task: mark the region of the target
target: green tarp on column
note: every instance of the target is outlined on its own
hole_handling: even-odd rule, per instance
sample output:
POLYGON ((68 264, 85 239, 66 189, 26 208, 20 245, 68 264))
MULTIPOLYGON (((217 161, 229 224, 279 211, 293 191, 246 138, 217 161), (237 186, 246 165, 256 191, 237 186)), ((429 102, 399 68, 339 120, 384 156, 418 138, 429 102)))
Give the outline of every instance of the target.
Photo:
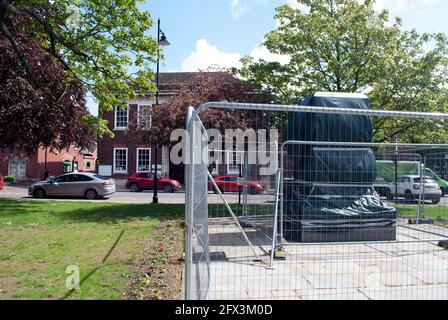
MULTIPOLYGON (((367 241, 391 240, 395 239, 396 210, 381 200, 373 187, 376 176, 376 161, 371 148, 355 148, 349 144, 343 145, 323 146, 317 145, 288 145, 287 150, 293 169, 284 186, 284 234, 287 241, 302 242, 367 241)), ((372 142, 372 119, 368 116, 309 113, 297 112, 290 115, 286 131, 286 140, 303 141, 348 142, 372 142)), ((367 97, 355 94, 336 94, 318 93, 305 99, 301 105, 309 106, 339 108, 370 109, 370 104, 367 97)))

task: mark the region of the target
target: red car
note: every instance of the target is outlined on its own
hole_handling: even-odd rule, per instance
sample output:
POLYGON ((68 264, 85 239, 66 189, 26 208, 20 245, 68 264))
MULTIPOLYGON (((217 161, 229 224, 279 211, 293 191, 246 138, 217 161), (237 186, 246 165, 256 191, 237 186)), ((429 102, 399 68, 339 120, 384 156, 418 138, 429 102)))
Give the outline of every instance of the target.
MULTIPOLYGON (((240 182, 240 178, 236 176, 222 176, 214 178, 214 180, 218 186, 222 193, 229 192, 242 192, 245 184, 248 188, 248 193, 252 195, 264 193, 264 187, 260 184, 255 182, 251 182, 243 183, 245 182, 240 182)), ((208 189, 217 193, 217 192, 212 183, 209 181, 208 189)))
MULTIPOLYGON (((154 174, 145 172, 138 172, 140 173, 135 173, 127 179, 126 188, 133 192, 140 192, 144 190, 154 190, 154 174)), ((171 179, 162 177, 161 175, 158 175, 158 189, 162 190, 166 193, 171 193, 181 189, 181 182, 171 179)))
POLYGON ((3 178, 0 174, 0 189, 1 191, 4 187, 4 183, 3 178))

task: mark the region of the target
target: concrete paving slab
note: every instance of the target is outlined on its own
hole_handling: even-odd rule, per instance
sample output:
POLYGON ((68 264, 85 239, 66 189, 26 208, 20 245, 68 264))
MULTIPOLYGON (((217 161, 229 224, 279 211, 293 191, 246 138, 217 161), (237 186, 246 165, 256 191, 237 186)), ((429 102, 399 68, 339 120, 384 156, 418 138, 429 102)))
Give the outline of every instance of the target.
MULTIPOLYGON (((440 249, 420 230, 400 230, 399 241, 380 243, 371 243, 310 245, 292 244, 285 246, 287 257, 286 261, 278 260, 274 262, 275 270, 268 270, 262 264, 253 262, 253 255, 248 245, 241 242, 241 235, 235 225, 228 224, 224 227, 215 222, 209 232, 218 234, 222 242, 210 247, 210 251, 223 250, 229 258, 228 262, 211 263, 211 296, 221 299, 227 298, 254 299, 310 299, 343 300, 382 299, 392 300, 403 299, 448 299, 448 251, 440 249)), ((248 232, 249 237, 256 247, 257 253, 262 256, 266 263, 270 261, 266 253, 271 249, 259 233, 248 232)), ((436 233, 442 232, 438 228, 431 229, 436 233)))
POLYGON ((318 289, 320 290, 315 290, 306 294, 300 297, 305 300, 368 300, 368 297, 363 294, 363 293, 356 289, 318 289))

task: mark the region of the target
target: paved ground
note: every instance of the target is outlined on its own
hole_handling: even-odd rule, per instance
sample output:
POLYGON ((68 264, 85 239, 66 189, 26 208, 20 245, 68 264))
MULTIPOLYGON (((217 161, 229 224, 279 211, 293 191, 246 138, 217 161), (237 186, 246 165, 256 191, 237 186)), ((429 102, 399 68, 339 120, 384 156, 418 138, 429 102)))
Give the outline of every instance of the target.
MULTIPOLYGON (((411 226, 402 221, 397 229, 397 241, 384 243, 305 245, 286 245, 287 259, 284 261, 275 261, 275 270, 267 270, 264 263, 253 262, 254 255, 234 224, 215 220, 210 223, 210 252, 225 252, 229 261, 211 262, 210 299, 295 299, 311 300, 320 299, 330 300, 401 299, 448 299, 448 251, 438 246, 438 240, 448 239, 448 229, 432 225, 411 226)), ((258 236, 254 231, 247 234, 255 244, 257 253, 268 263, 266 253, 270 248, 268 239, 258 236)))
MULTIPOLYGON (((119 203, 145 203, 152 202, 153 195, 152 191, 146 191, 138 193, 132 193, 123 188, 119 187, 117 192, 103 199, 93 201, 101 201, 119 203)), ((9 186, 0 191, 0 199, 25 199, 32 200, 32 197, 28 196, 28 186, 11 187, 9 186)), ((185 192, 178 192, 170 194, 167 194, 160 190, 158 194, 160 204, 161 203, 181 204, 185 203, 185 192)), ((273 203, 275 199, 274 193, 267 193, 262 195, 248 195, 248 203, 254 203, 258 204, 263 203, 273 203)), ((235 204, 241 203, 244 200, 238 194, 232 193, 225 193, 224 195, 229 204, 235 204)), ((223 202, 219 195, 209 192, 208 195, 208 203, 213 204, 217 203, 222 204, 223 202)), ((444 206, 448 206, 448 197, 446 197, 441 199, 440 205, 444 206)), ((77 201, 84 199, 73 199, 60 198, 50 200, 77 201)))
MULTIPOLYGON (((133 193, 126 191, 119 191, 109 196, 104 199, 94 201, 114 202, 121 203, 147 203, 151 202, 153 196, 152 192, 133 193)), ((33 200, 33 198, 28 196, 28 187, 6 187, 5 189, 0 191, 0 199, 24 199, 33 200)), ((185 199, 185 193, 180 193, 166 194, 162 192, 158 192, 160 203, 184 203, 185 199)), ((81 199, 74 199, 58 198, 52 200, 75 201, 88 201, 81 199)))
MULTIPOLYGON (((92 201, 99 201, 119 203, 147 203, 152 202, 153 195, 152 191, 147 191, 136 193, 121 190, 103 199, 92 201)), ((24 199, 33 200, 33 198, 28 196, 28 188, 24 186, 25 187, 7 187, 3 190, 0 191, 0 199, 24 199)), ((159 199, 159 203, 164 203, 181 204, 185 203, 185 192, 165 193, 163 191, 159 191, 158 195, 159 199)), ((266 202, 273 201, 275 196, 268 194, 266 195, 249 196, 249 202, 261 203, 266 202)), ((209 203, 223 203, 220 197, 210 192, 208 195, 208 199, 209 203)), ((230 203, 238 203, 239 199, 238 194, 225 194, 226 200, 230 203)), ((59 198, 51 200, 75 201, 79 201, 80 199, 73 199, 59 198)), ((84 201, 89 201, 82 199, 84 201)))

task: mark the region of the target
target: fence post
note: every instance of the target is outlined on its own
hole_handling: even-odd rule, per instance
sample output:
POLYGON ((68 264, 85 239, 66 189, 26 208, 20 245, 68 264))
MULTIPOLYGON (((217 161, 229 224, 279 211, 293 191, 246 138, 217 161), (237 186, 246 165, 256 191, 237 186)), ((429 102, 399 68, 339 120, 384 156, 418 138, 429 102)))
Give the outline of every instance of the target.
POLYGON ((184 159, 188 161, 185 165, 186 188, 185 207, 186 238, 185 241, 185 277, 184 281, 185 287, 185 300, 192 300, 192 294, 191 280, 192 276, 191 272, 192 262, 192 233, 193 211, 193 200, 192 202, 194 184, 193 183, 193 144, 193 140, 194 138, 192 130, 194 130, 194 126, 192 125, 194 108, 190 106, 187 111, 186 124, 188 135, 186 141, 186 149, 187 151, 184 159))

